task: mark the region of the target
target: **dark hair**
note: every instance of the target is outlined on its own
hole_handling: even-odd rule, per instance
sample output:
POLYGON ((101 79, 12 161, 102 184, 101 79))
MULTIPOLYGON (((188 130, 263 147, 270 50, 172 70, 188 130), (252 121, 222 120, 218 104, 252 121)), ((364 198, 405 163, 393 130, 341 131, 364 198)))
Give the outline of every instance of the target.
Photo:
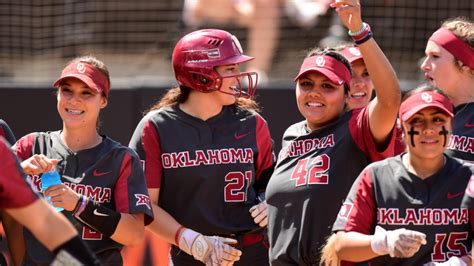
POLYGON ((446 97, 447 98, 449 98, 447 94, 439 88, 427 83, 423 83, 415 88, 406 91, 402 91, 402 102, 404 101, 411 96, 416 93, 426 91, 433 91, 438 93, 446 97))
MULTIPOLYGON (((352 69, 351 65, 347 59, 341 54, 334 49, 332 48, 327 48, 323 49, 319 48, 312 48, 308 53, 306 57, 306 58, 311 57, 317 55, 323 55, 332 57, 344 64, 349 71, 352 77, 352 69)), ((350 88, 350 84, 348 84, 344 83, 344 94, 348 94, 350 88)))
MULTIPOLYGON (((163 107, 176 105, 184 102, 188 99, 191 89, 187 87, 183 86, 178 86, 172 88, 167 91, 165 95, 148 110, 145 113, 145 114, 151 111, 159 109, 163 107)), ((258 103, 254 100, 241 97, 238 97, 235 104, 240 107, 244 109, 251 110, 260 111, 258 103)))

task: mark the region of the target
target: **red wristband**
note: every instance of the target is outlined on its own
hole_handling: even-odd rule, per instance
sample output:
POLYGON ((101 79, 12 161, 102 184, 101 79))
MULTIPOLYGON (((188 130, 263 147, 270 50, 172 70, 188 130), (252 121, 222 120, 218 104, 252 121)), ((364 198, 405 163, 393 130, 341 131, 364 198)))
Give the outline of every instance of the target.
POLYGON ((176 232, 175 237, 175 243, 178 248, 179 246, 179 238, 183 230, 184 231, 186 228, 184 226, 180 225, 180 226, 176 232))

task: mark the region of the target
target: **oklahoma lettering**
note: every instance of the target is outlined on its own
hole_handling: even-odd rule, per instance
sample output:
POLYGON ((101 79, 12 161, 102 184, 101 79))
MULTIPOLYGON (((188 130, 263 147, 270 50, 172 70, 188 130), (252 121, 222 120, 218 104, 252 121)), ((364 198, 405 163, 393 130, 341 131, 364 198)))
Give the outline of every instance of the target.
POLYGON ((407 225, 411 224, 416 225, 445 225, 449 224, 460 225, 469 223, 469 212, 467 208, 452 209, 436 208, 427 208, 419 209, 407 208, 406 210, 394 208, 378 208, 377 215, 378 224, 383 225, 407 225))
POLYGON ((189 151, 185 151, 174 153, 163 153, 161 156, 163 168, 194 167, 192 166, 208 165, 242 163, 253 163, 253 150, 249 148, 244 149, 240 148, 235 149, 231 148, 229 149, 198 150, 196 150, 194 155, 192 158, 189 151))

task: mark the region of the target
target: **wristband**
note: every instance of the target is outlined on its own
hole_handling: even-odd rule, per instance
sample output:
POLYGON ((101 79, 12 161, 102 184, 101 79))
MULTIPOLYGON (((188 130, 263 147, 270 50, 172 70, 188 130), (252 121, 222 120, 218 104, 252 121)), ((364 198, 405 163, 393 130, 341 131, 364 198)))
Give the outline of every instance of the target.
POLYGON ((366 42, 372 38, 373 36, 373 35, 372 31, 369 31, 367 35, 368 36, 366 36, 363 38, 359 40, 354 40, 354 41, 356 45, 360 45, 366 42))
POLYGON ((99 232, 109 237, 113 235, 116 229, 121 218, 121 214, 104 206, 97 202, 91 199, 89 199, 82 212, 81 212, 80 208, 74 215, 77 219, 94 230, 99 232))
POLYGON ((363 22, 360 29, 356 32, 348 31, 348 35, 352 37, 355 36, 362 34, 366 29, 368 26, 368 24, 364 22, 363 22))
MULTIPOLYGON (((82 212, 83 212, 88 201, 88 198, 82 195, 81 196, 81 203, 78 209, 73 212, 74 216, 80 216, 82 212)), ((77 205, 76 206, 77 208, 77 205)))
POLYGON ((56 255, 51 265, 101 265, 100 261, 99 261, 95 255, 82 241, 78 236, 76 236, 62 244, 54 249, 53 252, 56 255))
POLYGON ((175 237, 175 244, 178 248, 179 246, 179 238, 182 232, 182 231, 186 229, 185 227, 181 225, 176 232, 175 237))
POLYGON ((76 212, 80 206, 82 202, 82 197, 84 196, 80 195, 79 194, 79 198, 72 212, 73 214, 76 213, 76 212))

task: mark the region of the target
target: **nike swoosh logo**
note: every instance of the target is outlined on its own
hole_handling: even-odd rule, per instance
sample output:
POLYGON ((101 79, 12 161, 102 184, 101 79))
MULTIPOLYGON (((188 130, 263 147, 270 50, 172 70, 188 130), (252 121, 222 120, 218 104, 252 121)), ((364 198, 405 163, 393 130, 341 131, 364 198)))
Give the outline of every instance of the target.
POLYGON ((463 195, 464 193, 464 191, 456 193, 452 193, 448 192, 447 197, 449 199, 453 199, 463 195))
POLYGON ((465 122, 464 127, 469 128, 474 127, 474 124, 470 123, 466 123, 465 122))
POLYGON ((97 216, 101 216, 106 217, 110 215, 102 213, 101 213, 96 209, 94 209, 93 214, 97 216))
POLYGON ((234 134, 234 138, 237 140, 239 140, 249 135, 251 132, 247 132, 247 133, 240 134, 236 133, 234 134))
POLYGON ((99 172, 95 169, 93 172, 93 176, 98 177, 106 175, 112 172, 112 171, 103 172, 99 172))

